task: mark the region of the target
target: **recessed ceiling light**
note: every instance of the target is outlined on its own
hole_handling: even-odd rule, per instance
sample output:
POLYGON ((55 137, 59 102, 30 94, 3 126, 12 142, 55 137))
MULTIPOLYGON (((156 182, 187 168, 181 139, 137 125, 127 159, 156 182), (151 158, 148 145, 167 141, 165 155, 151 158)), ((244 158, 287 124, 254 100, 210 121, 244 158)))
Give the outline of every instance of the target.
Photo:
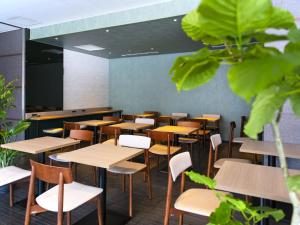
POLYGON ((177 22, 177 19, 175 18, 172 20, 175 22, 177 22))
POLYGON ((53 39, 57 40, 60 38, 56 37, 53 39))
POLYGON ((88 51, 93 51, 104 50, 105 48, 90 44, 86 44, 88 45, 81 45, 75 46, 73 47, 88 51))
POLYGON ((151 51, 155 50, 153 49, 155 48, 150 48, 151 51))
POLYGON ((108 33, 109 31, 109 29, 104 30, 108 33))

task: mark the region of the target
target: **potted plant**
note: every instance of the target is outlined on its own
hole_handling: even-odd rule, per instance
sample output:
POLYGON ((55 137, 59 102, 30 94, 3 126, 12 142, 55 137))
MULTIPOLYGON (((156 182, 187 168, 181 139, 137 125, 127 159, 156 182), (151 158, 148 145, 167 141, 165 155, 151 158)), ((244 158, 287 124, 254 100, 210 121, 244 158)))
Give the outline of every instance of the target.
MULTIPOLYGON (((16 80, 6 83, 4 76, 0 74, 0 144, 3 144, 17 140, 16 139, 18 134, 22 133, 24 131, 30 126, 30 122, 23 120, 16 122, 9 122, 7 118, 7 111, 15 108, 14 101, 15 103, 15 97, 14 93, 16 80)), ((20 153, 8 149, 4 149, 0 147, 0 168, 12 165, 14 160, 20 153)))
MULTIPOLYGON (((272 6, 272 0, 233 0, 229 1, 219 0, 202 0, 198 8, 186 15, 182 21, 182 27, 185 33, 195 41, 201 41, 205 46, 194 54, 178 57, 171 69, 172 80, 176 85, 178 90, 191 90, 204 84, 213 78, 221 64, 230 64, 227 74, 228 81, 232 91, 251 105, 250 117, 244 131, 249 137, 254 138, 261 132, 266 124, 271 124, 281 167, 284 175, 289 192, 289 196, 294 209, 292 219, 292 225, 300 224, 300 200, 299 196, 300 184, 300 175, 294 176, 289 175, 285 154, 279 132, 279 124, 283 105, 289 100, 295 114, 300 117, 300 31, 296 28, 294 16, 286 10, 272 6), (286 41, 287 44, 282 52, 265 44, 274 41, 286 41), (284 34, 270 33, 269 29, 276 30, 285 30, 284 34)), ((190 177, 197 182, 209 184, 214 188, 213 181, 190 172, 190 177)), ((217 222, 211 218, 211 225, 217 222)), ((237 210, 238 204, 234 204, 237 210)), ((240 204, 245 210, 244 204, 240 204)), ((210 217, 216 218, 216 214, 210 217)), ((235 224, 241 224, 237 220, 235 224)), ((225 198, 224 202, 228 202, 225 198)))

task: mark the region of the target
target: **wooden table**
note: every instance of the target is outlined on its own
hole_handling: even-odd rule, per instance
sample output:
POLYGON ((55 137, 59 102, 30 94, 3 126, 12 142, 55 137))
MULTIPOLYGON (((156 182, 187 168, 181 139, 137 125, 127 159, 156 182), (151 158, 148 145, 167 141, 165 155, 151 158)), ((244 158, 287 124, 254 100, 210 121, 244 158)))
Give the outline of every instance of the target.
POLYGON ((110 126, 114 127, 118 127, 123 130, 138 131, 144 129, 150 128, 154 126, 151 124, 136 123, 124 122, 125 123, 120 123, 112 125, 110 126))
POLYGON ((199 119, 203 120, 206 120, 210 122, 216 122, 220 120, 220 118, 214 117, 210 117, 196 116, 198 117, 194 117, 192 118, 197 120, 197 119, 201 120, 199 119))
POLYGON ((99 128, 99 127, 104 126, 105 126, 117 123, 116 121, 112 121, 98 120, 89 120, 85 121, 82 121, 76 122, 77 124, 93 127, 94 131, 94 144, 98 143, 97 142, 97 136, 99 128))
MULTIPOLYGON (((104 221, 106 221, 106 201, 107 179, 107 169, 122 161, 130 159, 136 156, 144 153, 144 150, 140 149, 126 148, 113 145, 97 144, 70 152, 63 153, 58 155, 58 158, 61 159, 73 162, 87 165, 92 166, 99 168, 99 187, 103 189, 102 198, 103 202, 102 206, 104 221)), ((84 219, 85 221, 89 221, 92 223, 85 223, 90 225, 97 224, 97 219, 89 219, 91 220, 84 219)))
POLYGON ((160 117, 164 118, 168 117, 166 118, 171 118, 172 122, 172 125, 176 125, 177 121, 181 119, 188 118, 185 116, 179 116, 165 115, 161 115, 160 117))
POLYGON ((197 131, 198 130, 200 129, 196 128, 189 127, 177 126, 170 126, 169 125, 165 126, 159 127, 153 130, 153 131, 168 132, 169 132, 180 135, 189 135, 197 131))
MULTIPOLYGON (((281 168, 271 167, 245 163, 232 162, 226 161, 216 174, 215 179, 217 183, 216 188, 220 190, 236 193, 244 195, 252 196, 264 199, 268 199, 283 202, 290 203, 287 188, 283 176, 281 168)), ((292 175, 300 174, 300 170, 289 170, 292 175)))
MULTIPOLYGON (((65 139, 56 137, 50 137, 46 136, 44 137, 36 138, 32 139, 19 141, 5 144, 2 144, 1 147, 7 149, 38 155, 38 160, 39 162, 44 164, 45 162, 45 153, 49 151, 54 150, 65 147, 75 145, 81 143, 79 142, 81 141, 68 138, 65 139)), ((39 182, 38 193, 42 193, 44 189, 44 185, 43 182, 39 182)))
POLYGON ((135 117, 138 118, 150 118, 155 116, 155 114, 145 113, 147 114, 136 114, 135 117))

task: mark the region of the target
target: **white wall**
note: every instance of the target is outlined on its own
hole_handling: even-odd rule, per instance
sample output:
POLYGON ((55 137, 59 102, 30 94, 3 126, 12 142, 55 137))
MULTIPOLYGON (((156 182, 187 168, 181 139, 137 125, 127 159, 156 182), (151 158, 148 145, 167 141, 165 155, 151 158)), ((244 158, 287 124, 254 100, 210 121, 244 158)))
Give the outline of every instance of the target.
POLYGON ((109 66, 108 59, 98 57, 68 50, 64 50, 64 110, 72 109, 89 108, 101 107, 105 106, 109 106, 109 66))

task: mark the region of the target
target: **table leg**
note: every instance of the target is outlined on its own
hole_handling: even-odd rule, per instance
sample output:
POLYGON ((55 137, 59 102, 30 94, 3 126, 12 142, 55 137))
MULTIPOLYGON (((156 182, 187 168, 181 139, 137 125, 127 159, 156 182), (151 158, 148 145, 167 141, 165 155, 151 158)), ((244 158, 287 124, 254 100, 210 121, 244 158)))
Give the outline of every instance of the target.
MULTIPOLYGON (((45 188, 45 183, 43 181, 39 180, 38 183, 38 195, 42 194, 44 192, 45 188)), ((38 154, 38 162, 44 164, 45 164, 45 152, 38 154)))
POLYGON ((99 187, 103 189, 102 196, 102 209, 103 221, 105 225, 106 223, 106 184, 107 176, 107 172, 105 168, 99 168, 99 173, 98 171, 99 177, 99 187))
MULTIPOLYGON (((269 204, 270 204, 268 200, 261 198, 260 201, 260 206, 263 207, 269 206, 269 204)), ((268 219, 264 219, 260 221, 260 225, 269 225, 269 219, 267 218, 268 219)))
POLYGON ((98 126, 94 126, 94 144, 97 144, 97 136, 98 132, 97 134, 98 128, 98 126))

